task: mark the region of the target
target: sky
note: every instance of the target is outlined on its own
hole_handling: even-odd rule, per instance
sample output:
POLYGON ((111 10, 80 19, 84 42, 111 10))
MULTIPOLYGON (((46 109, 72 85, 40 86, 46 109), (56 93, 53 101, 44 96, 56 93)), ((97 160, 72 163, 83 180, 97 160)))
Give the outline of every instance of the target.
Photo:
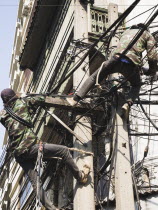
MULTIPOLYGON (((9 75, 11 59, 12 52, 13 48, 13 44, 15 32, 17 16, 19 0, 0 0, 0 92, 4 89, 8 87, 9 87, 9 75)), ((5 130, 1 124, 0 125, 0 153, 1 155, 1 151, 4 135, 5 130)), ((4 108, 3 107, 1 99, 0 100, 0 110, 4 108)))
MULTIPOLYGON (((127 18, 127 20, 129 20, 134 17, 141 13, 142 13, 149 9, 158 4, 158 0, 150 0, 152 1, 146 0, 141 0, 139 3, 129 15, 127 18)), ((158 9, 157 7, 156 10, 151 10, 136 18, 130 21, 129 25, 132 25, 138 23, 146 23, 144 22, 148 21, 148 17, 151 17, 149 16, 154 14, 151 12, 155 12, 158 9)), ((158 25, 157 22, 158 24, 158 15, 155 20, 154 19, 155 24, 154 23, 150 25, 157 25, 158 25)), ((129 6, 129 3, 130 5, 132 1, 133 3, 133 0, 127 0, 129 6)), ((157 28, 154 28, 153 31, 158 30, 157 28)), ((151 28, 150 31, 151 33, 152 31, 152 30, 151 28)))

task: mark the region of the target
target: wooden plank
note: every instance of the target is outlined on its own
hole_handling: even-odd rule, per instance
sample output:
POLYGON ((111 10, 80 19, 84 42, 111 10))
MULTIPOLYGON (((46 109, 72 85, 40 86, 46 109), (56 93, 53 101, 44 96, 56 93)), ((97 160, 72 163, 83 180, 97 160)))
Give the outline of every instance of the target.
POLYGON ((103 108, 98 106, 93 109, 93 106, 89 104, 81 104, 79 103, 75 106, 73 107, 66 101, 67 100, 59 97, 60 98, 55 97, 57 98, 49 97, 47 96, 45 101, 44 104, 49 107, 62 108, 60 109, 73 110, 79 112, 86 113, 84 112, 91 111, 88 113, 93 112, 99 112, 103 111, 103 108))

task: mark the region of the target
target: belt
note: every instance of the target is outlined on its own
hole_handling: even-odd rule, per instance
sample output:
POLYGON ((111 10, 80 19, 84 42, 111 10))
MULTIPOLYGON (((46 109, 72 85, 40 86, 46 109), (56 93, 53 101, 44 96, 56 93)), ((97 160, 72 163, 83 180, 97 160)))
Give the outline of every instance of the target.
POLYGON ((121 62, 130 64, 134 64, 128 57, 124 56, 121 57, 121 54, 115 54, 114 56, 115 58, 120 60, 121 62))
POLYGON ((132 64, 132 61, 129 60, 125 58, 121 58, 120 61, 124 63, 132 64))

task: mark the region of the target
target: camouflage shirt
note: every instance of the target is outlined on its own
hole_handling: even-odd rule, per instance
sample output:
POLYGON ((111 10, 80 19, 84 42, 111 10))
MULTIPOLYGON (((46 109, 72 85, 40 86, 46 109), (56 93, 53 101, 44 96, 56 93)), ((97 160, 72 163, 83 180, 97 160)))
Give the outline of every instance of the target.
MULTIPOLYGON (((16 120, 11 117, 5 110, 2 110, 0 114, 0 120, 3 125, 7 129, 9 137, 9 149, 17 156, 27 151, 30 147, 36 143, 37 143, 37 137, 34 133, 32 129, 25 126, 16 120)), ((31 122, 31 107, 36 108, 40 105, 40 102, 45 101, 45 97, 41 96, 37 96, 33 97, 19 98, 14 101, 12 101, 9 105, 12 109, 14 113, 20 117, 28 122, 31 122)))
MULTIPOLYGON (((148 31, 144 31, 140 38, 137 41, 133 46, 127 53, 126 56, 132 60, 136 65, 141 65, 142 54, 146 49, 147 53, 148 60, 150 71, 154 72, 158 71, 157 63, 157 59, 156 42, 154 38, 148 31)), ((116 49, 114 50, 113 54, 122 53, 127 47, 139 30, 137 29, 128 29, 130 30, 126 30, 122 35, 119 43, 116 49)))

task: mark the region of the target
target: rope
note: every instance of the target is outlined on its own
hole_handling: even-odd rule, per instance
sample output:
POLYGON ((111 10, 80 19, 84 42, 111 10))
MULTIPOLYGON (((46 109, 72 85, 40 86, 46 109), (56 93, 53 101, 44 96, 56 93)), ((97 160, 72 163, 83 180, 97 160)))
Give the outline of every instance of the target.
POLYGON ((104 62, 103 62, 99 69, 98 74, 97 72, 96 82, 95 86, 100 89, 102 89, 101 85, 99 83, 99 76, 104 64, 104 62))

